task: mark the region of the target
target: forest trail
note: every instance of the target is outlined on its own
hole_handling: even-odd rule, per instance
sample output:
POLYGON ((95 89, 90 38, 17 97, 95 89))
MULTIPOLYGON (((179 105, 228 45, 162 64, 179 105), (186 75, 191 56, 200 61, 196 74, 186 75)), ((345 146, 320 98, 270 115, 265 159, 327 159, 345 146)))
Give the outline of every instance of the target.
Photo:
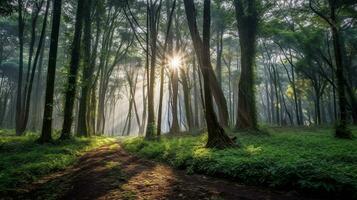
POLYGON ((89 152, 82 156, 76 164, 66 170, 52 174, 41 179, 24 188, 22 192, 16 193, 15 199, 122 199, 147 199, 151 200, 168 199, 208 199, 233 199, 237 200, 280 199, 303 199, 291 194, 274 192, 254 187, 246 186, 242 185, 222 179, 208 177, 201 175, 188 175, 185 171, 173 169, 167 165, 139 158, 124 151, 118 143, 105 146, 89 152))

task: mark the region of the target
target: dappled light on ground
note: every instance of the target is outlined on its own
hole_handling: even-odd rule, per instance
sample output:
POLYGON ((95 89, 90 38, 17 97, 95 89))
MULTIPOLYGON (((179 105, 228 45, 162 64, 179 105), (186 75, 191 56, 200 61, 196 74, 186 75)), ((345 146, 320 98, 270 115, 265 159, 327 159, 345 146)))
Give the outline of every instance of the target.
POLYGON ((78 163, 64 171, 49 175, 29 185, 22 191, 18 191, 17 196, 26 199, 33 199, 40 196, 45 199, 136 199, 140 200, 145 199, 170 199, 174 200, 179 199, 242 199, 246 200, 265 199, 301 199, 291 194, 285 194, 278 192, 274 192, 254 187, 245 186, 225 180, 198 175, 189 175, 184 171, 173 169, 166 165, 143 159, 133 156, 125 152, 118 144, 104 146, 88 153, 79 159, 78 163))

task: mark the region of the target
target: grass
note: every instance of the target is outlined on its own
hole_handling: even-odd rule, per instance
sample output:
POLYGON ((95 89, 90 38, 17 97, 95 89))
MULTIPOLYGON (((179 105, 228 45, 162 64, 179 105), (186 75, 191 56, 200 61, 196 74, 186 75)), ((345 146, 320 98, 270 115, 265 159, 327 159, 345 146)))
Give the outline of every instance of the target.
POLYGON ((24 136, 16 136, 11 130, 0 130, 0 194, 6 194, 17 189, 25 184, 35 180, 42 176, 43 176, 52 172, 64 169, 75 162, 77 158, 85 152, 114 141, 112 138, 99 137, 83 138, 77 138, 62 142, 57 142, 53 144, 49 144, 41 145, 36 143, 35 141, 38 137, 38 135, 34 133, 28 133, 24 136))
MULTIPOLYGON (((279 189, 298 190, 306 193, 347 198, 357 197, 357 140, 343 140, 333 138, 333 129, 321 128, 302 128, 296 129, 276 128, 274 129, 269 129, 270 136, 264 136, 235 133, 242 147, 222 150, 203 148, 207 138, 206 134, 198 136, 166 137, 162 137, 159 141, 147 141, 142 138, 131 138, 123 141, 124 148, 140 156, 166 162, 175 167, 185 169, 190 173, 202 173, 215 176, 221 176, 236 180, 242 183, 253 185, 261 185, 279 189)), ((356 137, 357 134, 357 128, 353 128, 353 132, 356 137)))

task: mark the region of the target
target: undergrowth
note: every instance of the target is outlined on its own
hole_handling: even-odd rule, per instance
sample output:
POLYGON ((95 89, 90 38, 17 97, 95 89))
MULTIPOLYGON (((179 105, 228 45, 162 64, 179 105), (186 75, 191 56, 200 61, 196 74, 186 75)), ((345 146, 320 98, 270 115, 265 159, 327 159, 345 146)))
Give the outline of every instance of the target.
MULTIPOLYGON (((298 190, 307 193, 346 198, 357 198, 357 140, 343 140, 334 138, 332 129, 323 128, 315 129, 285 129, 277 128, 269 130, 270 135, 253 135, 245 133, 235 133, 242 148, 233 148, 222 150, 204 148, 207 138, 206 134, 199 136, 167 137, 162 137, 157 141, 148 141, 142 138, 133 138, 124 140, 123 143, 124 148, 140 156, 166 162, 175 167, 185 169, 190 173, 201 173, 229 178, 250 185, 261 185, 279 189, 294 190, 298 190)), ((355 128, 353 131, 356 136, 357 132, 355 128)))
POLYGON ((61 142, 55 142, 52 144, 47 144, 41 145, 35 142, 39 135, 32 133, 28 133, 24 136, 16 136, 11 130, 0 130, 0 196, 8 194, 8 193, 18 189, 25 184, 35 180, 40 177, 55 171, 64 169, 75 162, 78 156, 82 155, 85 152, 114 141, 114 139, 102 137, 80 138, 74 138, 70 140, 61 142))

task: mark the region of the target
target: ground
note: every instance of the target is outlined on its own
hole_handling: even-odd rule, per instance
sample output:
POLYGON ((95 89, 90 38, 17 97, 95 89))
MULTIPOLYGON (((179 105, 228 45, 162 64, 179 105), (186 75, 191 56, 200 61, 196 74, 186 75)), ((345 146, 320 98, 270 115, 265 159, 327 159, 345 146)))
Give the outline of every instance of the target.
MULTIPOLYGON (((0 130, 0 199, 141 199, 278 199, 309 199, 306 197, 319 197, 323 199, 357 199, 357 140, 341 140, 334 138, 332 128, 316 128, 269 128, 269 135, 256 135, 243 132, 230 134, 238 138, 239 148, 230 148, 222 150, 204 148, 207 138, 207 134, 194 135, 184 134, 173 136, 168 135, 154 140, 146 140, 142 138, 108 138, 104 137, 74 138, 65 142, 56 140, 52 144, 41 145, 35 142, 39 135, 35 133, 29 133, 23 136, 16 136, 12 130, 0 130)), ((352 127, 353 134, 357 137, 357 127, 352 127)))
POLYGON ((127 153, 118 143, 110 144, 89 152, 80 158, 78 162, 73 166, 63 171, 48 175, 25 187, 16 193, 16 198, 25 199, 156 199, 242 199, 247 200, 252 199, 304 199, 291 192, 273 192, 269 190, 260 188, 241 185, 237 183, 222 179, 208 177, 201 175, 188 175, 186 171, 176 170, 164 164, 142 159, 127 153))
MULTIPOLYGON (((224 177, 243 184, 267 187, 282 190, 296 190, 301 193, 327 198, 342 199, 357 199, 357 139, 349 140, 337 139, 333 137, 333 129, 326 127, 301 127, 297 128, 269 128, 265 131, 270 135, 240 132, 229 134, 235 136, 240 147, 221 150, 215 149, 208 149, 204 147, 207 140, 207 134, 194 135, 166 136, 156 140, 149 141, 142 138, 133 138, 124 140, 123 145, 126 150, 138 156, 166 163, 176 168, 184 169, 190 173, 206 174, 215 177, 224 177)), ((356 127, 351 127, 356 138, 357 134, 356 127)))

